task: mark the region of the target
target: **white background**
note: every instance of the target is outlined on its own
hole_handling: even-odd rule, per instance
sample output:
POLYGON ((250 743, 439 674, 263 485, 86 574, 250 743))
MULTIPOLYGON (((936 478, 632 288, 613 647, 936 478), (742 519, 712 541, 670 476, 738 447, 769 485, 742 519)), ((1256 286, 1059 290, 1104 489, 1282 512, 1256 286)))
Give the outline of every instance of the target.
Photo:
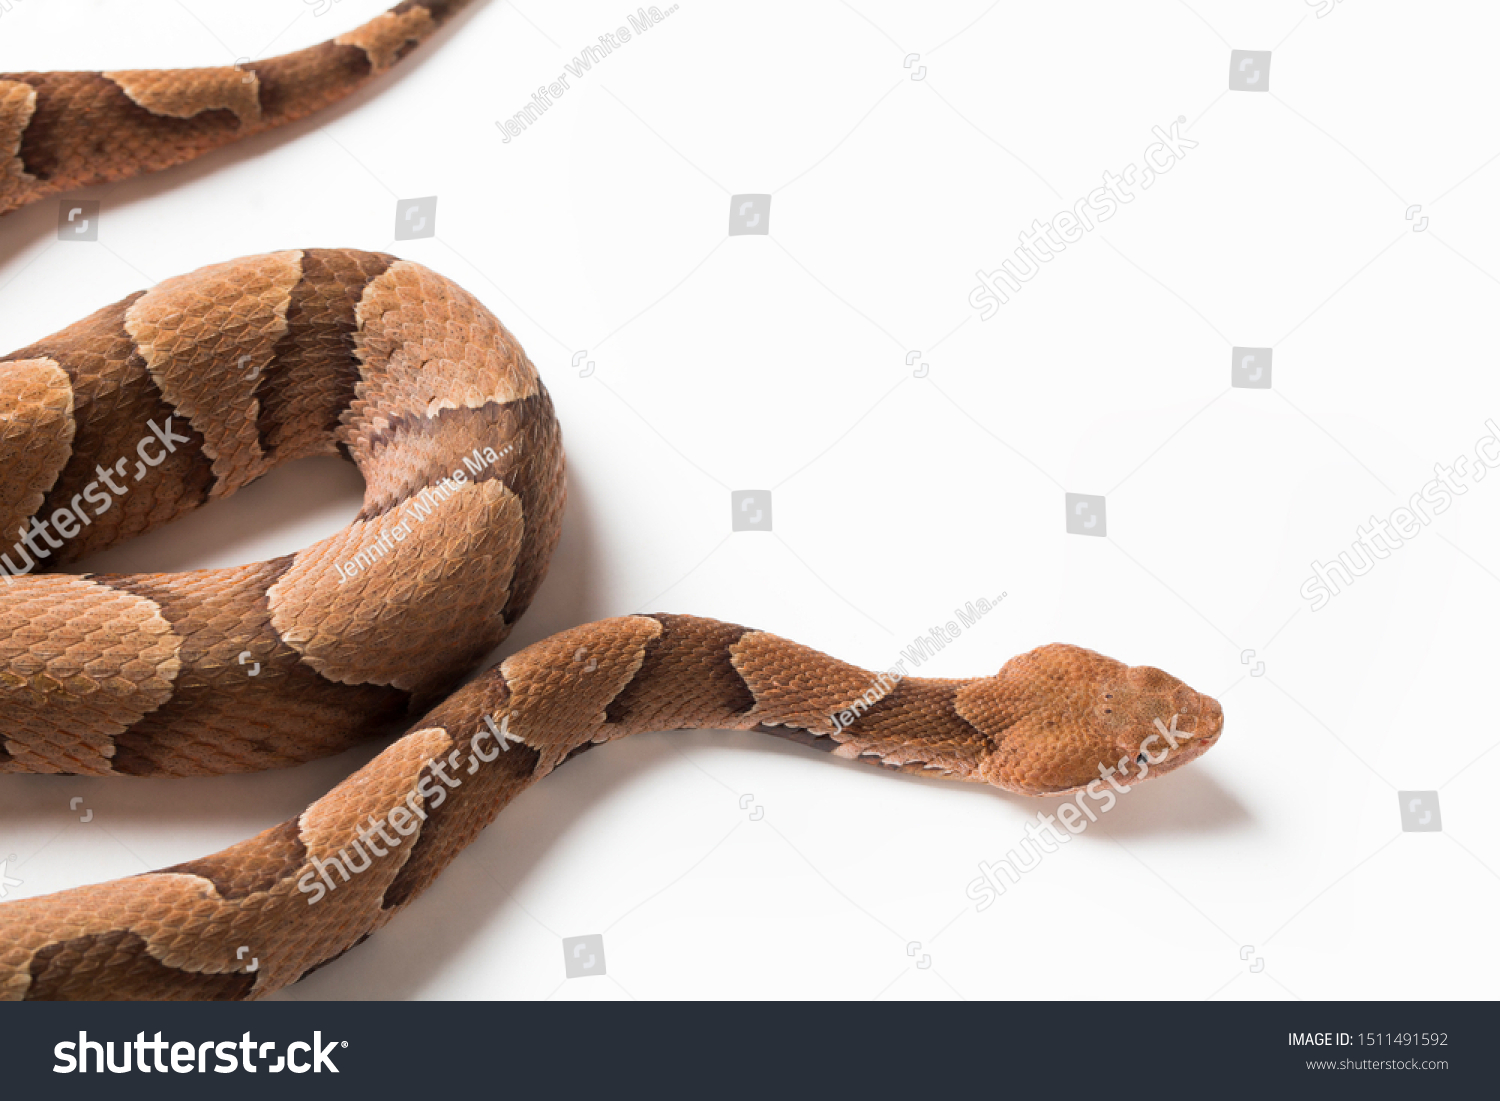
MULTIPOLYGON (((625 3, 480 2, 388 79, 331 112, 162 174, 83 194, 105 203, 99 243, 58 243, 53 200, 0 222, 0 348, 16 348, 154 281, 237 255, 316 245, 393 251, 456 278, 497 312, 543 371, 563 421, 570 462, 569 516, 547 585, 503 653, 578 622, 637 611, 692 611, 766 629, 876 668, 965 601, 1006 591, 1005 603, 922 669, 940 676, 983 675, 1030 646, 1063 640, 1171 671, 1225 704, 1222 742, 1192 767, 1142 787, 981 914, 964 894, 981 861, 1002 857, 1045 801, 891 775, 752 733, 646 735, 583 757, 525 794, 415 904, 370 942, 282 998, 960 997, 1427 998, 1493 996, 1499 974, 1492 684, 1500 593, 1500 478, 1477 484, 1429 528, 1316 614, 1298 594, 1312 559, 1329 560, 1481 438, 1500 409, 1495 327, 1500 278, 1493 4, 1342 3, 1322 18, 1299 0, 1043 4, 691 0, 587 74, 532 128, 506 145, 496 127, 598 35, 625 23, 625 3), (1020 230, 1079 201, 1181 115, 1197 148, 1111 220, 1060 255, 988 322, 967 303, 976 273, 1010 256, 1020 230), (604 932, 607 977, 564 980, 561 937, 604 932), (730 490, 774 490, 774 532, 730 534, 730 490), (1230 389, 1231 346, 1274 347, 1274 389, 1230 389), (1227 90, 1230 48, 1273 50, 1269 94, 1227 90), (1065 533, 1064 491, 1107 495, 1107 539, 1065 533), (397 199, 438 195, 436 238, 393 243, 397 199), (1396 792, 1439 789, 1444 832, 1403 834, 1396 792), (772 193, 769 236, 726 236, 731 194, 772 193)), ((181 782, 8 776, 0 780, 0 852, 23 897, 193 859, 295 815, 378 748, 283 772, 181 782)), ((14 1, 0 17, 0 71, 216 65, 311 45, 378 13, 380 0, 343 0, 321 16, 300 0, 14 1)), ((362 492, 354 469, 330 459, 280 470, 236 497, 81 567, 101 571, 219 567, 290 552, 350 521, 362 492)))

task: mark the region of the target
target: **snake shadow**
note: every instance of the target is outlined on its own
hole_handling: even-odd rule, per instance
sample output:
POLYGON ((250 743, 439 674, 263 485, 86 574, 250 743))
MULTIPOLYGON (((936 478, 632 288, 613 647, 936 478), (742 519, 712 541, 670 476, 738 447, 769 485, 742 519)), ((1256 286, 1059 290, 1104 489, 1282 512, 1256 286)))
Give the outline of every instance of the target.
MULTIPOLYGON (((477 958, 479 942, 516 935, 517 944, 497 950, 501 961, 512 951, 529 962, 537 936, 549 940, 591 930, 551 928, 516 899, 530 880, 542 876, 551 851, 581 831, 597 829, 600 823, 582 819, 579 808, 602 807, 621 791, 660 769, 677 766, 677 747, 732 746, 736 751, 797 757, 817 768, 843 768, 876 784, 938 785, 946 798, 995 800, 1027 815, 1058 806, 1058 800, 1036 800, 986 787, 890 772, 880 775, 872 765, 832 757, 819 750, 753 733, 704 730, 633 738, 586 755, 569 764, 567 784, 544 780, 521 795, 458 859, 428 892, 374 938, 350 951, 348 965, 326 967, 273 997, 289 1000, 422 999, 433 980, 465 958, 477 958), (522 910, 511 924, 496 919, 508 906, 522 910)), ((1244 806, 1206 771, 1198 767, 1131 789, 1102 820, 1108 830, 1079 835, 1095 844, 1146 836, 1207 834, 1241 829, 1253 820, 1244 806)), ((1007 815, 1006 836, 1014 831, 1014 818, 1007 815)))
MULTIPOLYGON (((275 997, 299 1000, 421 998, 432 981, 498 929, 496 915, 519 906, 515 897, 544 870, 552 852, 572 834, 600 827, 579 808, 600 807, 656 770, 676 766, 679 747, 730 746, 740 753, 792 756, 817 769, 840 768, 880 785, 940 785, 946 799, 992 799, 1028 816, 1056 802, 1027 799, 991 788, 892 773, 781 740, 747 732, 696 731, 642 737, 586 755, 569 766, 566 783, 544 782, 523 793, 423 897, 347 960, 323 969, 275 997)), ((297 814, 393 741, 407 722, 344 754, 288 770, 186 780, 32 776, 6 777, 0 825, 56 821, 72 832, 91 829, 62 812, 73 796, 81 794, 100 822, 149 841, 140 853, 155 867, 201 857, 210 845, 231 843, 297 814)), ((247 560, 257 539, 288 524, 299 511, 318 510, 329 533, 343 526, 359 508, 360 475, 340 459, 313 459, 287 465, 227 500, 212 503, 163 528, 69 568, 80 572, 173 570, 247 560)), ((620 611, 602 606, 600 537, 586 470, 569 475, 569 503, 547 579, 512 637, 474 670, 476 676, 498 659, 550 634, 620 611)), ((1119 800, 1107 819, 1110 834, 1123 838, 1236 830, 1251 819, 1245 808, 1200 765, 1141 786, 1119 800)), ((530 937, 520 936, 511 951, 529 951, 530 937)), ((517 916, 518 928, 541 921, 517 916)))
MULTIPOLYGON (((40 200, 0 218, 0 267, 57 231, 57 202, 70 197, 101 200, 104 213, 190 186, 202 178, 223 171, 225 166, 266 156, 278 148, 336 122, 352 112, 364 110, 371 99, 379 98, 391 85, 434 63, 444 64, 440 57, 446 43, 466 26, 486 0, 473 0, 406 59, 345 99, 297 121, 216 149, 194 160, 161 171, 101 185, 76 189, 40 200)), ((316 40, 321 43, 355 27, 341 23, 316 40)), ((158 279, 176 272, 150 273, 158 279)), ((118 67, 128 68, 128 59, 123 59, 118 67)))
MULTIPOLYGON (((1199 766, 1182 769, 1171 775, 1131 787, 1100 820, 1107 823, 1111 834, 1122 839, 1175 834, 1197 835, 1237 831, 1254 822, 1250 813, 1232 792, 1220 785, 1209 772, 1199 766)), ((733 744, 741 751, 783 755, 818 761, 824 767, 836 767, 884 783, 939 788, 947 799, 975 799, 1004 803, 1023 812, 1027 818, 1038 812, 1053 813, 1064 799, 1022 796, 983 784, 960 783, 888 770, 865 762, 835 757, 821 750, 789 741, 750 732, 705 732, 702 738, 691 736, 695 744, 733 744)), ((1088 831, 1078 836, 1087 839, 1088 831)))

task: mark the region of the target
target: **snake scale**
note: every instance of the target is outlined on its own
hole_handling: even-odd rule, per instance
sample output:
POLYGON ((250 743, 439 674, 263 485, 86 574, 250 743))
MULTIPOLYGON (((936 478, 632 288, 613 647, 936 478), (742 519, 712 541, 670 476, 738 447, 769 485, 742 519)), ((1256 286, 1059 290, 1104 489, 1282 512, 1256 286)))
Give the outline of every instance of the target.
MULTIPOLYGON (((439 274, 384 254, 311 248, 243 258, 165 281, 0 360, 0 771, 179 777, 284 767, 342 750, 398 715, 422 714, 406 734, 297 817, 211 856, 131 878, 0 904, 0 999, 262 998, 343 954, 405 908, 517 794, 577 753, 636 732, 701 728, 762 731, 901 772, 983 783, 1026 795, 1062 795, 1098 784, 1102 770, 1150 758, 1154 777, 1195 759, 1220 737, 1221 707, 1164 672, 1056 643, 1010 659, 993 677, 889 680, 763 631, 681 614, 631 615, 578 626, 523 649, 456 692, 457 682, 505 637, 541 585, 559 531, 565 491, 561 435, 546 389, 518 342, 479 301, 439 274), (362 510, 346 529, 296 554, 241 567, 174 574, 76 575, 50 571, 230 494, 283 462, 325 453, 353 460, 367 483, 362 510), (247 970, 238 947, 250 946, 260 966, 247 970)), ((0 75, 0 212, 69 188, 168 167, 237 138, 312 112, 385 69, 463 5, 407 0, 361 29, 311 49, 238 68, 141 73, 0 75)))

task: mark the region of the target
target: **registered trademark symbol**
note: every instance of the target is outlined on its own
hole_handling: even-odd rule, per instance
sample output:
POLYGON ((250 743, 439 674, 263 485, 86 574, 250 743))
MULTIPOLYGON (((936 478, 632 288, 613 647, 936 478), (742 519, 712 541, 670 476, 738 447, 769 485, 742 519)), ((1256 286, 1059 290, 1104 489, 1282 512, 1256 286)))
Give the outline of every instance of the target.
POLYGON ((1186 121, 1185 116, 1180 115, 1177 120, 1180 123, 1185 123, 1186 121))

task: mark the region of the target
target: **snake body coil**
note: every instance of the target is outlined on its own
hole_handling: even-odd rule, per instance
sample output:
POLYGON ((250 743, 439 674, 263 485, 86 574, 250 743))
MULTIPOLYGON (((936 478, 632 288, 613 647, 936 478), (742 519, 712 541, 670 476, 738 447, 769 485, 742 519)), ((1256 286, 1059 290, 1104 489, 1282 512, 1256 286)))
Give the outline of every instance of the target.
POLYGON ((10 721, 0 751, 0 771, 188 775, 274 768, 344 749, 375 722, 439 697, 501 640, 536 592, 558 534, 563 496, 563 455, 551 404, 529 360, 491 313, 459 287, 417 265, 370 253, 308 249, 219 264, 124 300, 0 362, 0 458, 10 474, 0 496, 0 564, 5 570, 0 618, 0 703, 10 721), (346 530, 289 557, 242 567, 169 575, 79 577, 35 572, 116 543, 234 490, 290 458, 342 452, 353 458, 367 480, 364 508, 346 530))
MULTIPOLYGON (((643 731, 701 728, 758 730, 895 770, 979 783, 1027 795, 1070 795, 1100 784, 1101 769, 1157 776, 1196 758, 1220 737, 1220 706, 1156 668, 1132 667, 1077 647, 1050 644, 1014 658, 993 676, 951 681, 880 677, 765 632, 683 615, 628 616, 584 625, 535 643, 443 700, 461 676, 502 640, 535 594, 558 536, 565 489, 561 434, 538 374, 510 333, 472 295, 423 267, 382 254, 316 249, 273 253, 215 265, 130 297, 0 361, 0 771, 177 776, 281 767, 341 750, 392 716, 437 705, 396 742, 295 819, 211 856, 133 878, 0 904, 0 998, 259 998, 347 951, 406 907, 521 790, 588 747, 643 731), (233 493, 282 461, 338 453, 356 462, 368 486, 361 513, 345 530, 294 555, 237 568, 150 575, 66 575, 49 571, 233 493)), ((0 212, 60 189, 167 166, 330 101, 392 62, 460 5, 410 1, 336 42, 237 70, 0 76, 0 212), (97 111, 92 123, 67 113, 67 103, 97 111)))
POLYGON ((467 4, 468 0, 406 0, 357 29, 304 50, 242 65, 176 70, 134 70, 0 74, 0 214, 59 192, 128 178, 178 165, 225 145, 296 120, 348 96, 408 54, 467 4))

